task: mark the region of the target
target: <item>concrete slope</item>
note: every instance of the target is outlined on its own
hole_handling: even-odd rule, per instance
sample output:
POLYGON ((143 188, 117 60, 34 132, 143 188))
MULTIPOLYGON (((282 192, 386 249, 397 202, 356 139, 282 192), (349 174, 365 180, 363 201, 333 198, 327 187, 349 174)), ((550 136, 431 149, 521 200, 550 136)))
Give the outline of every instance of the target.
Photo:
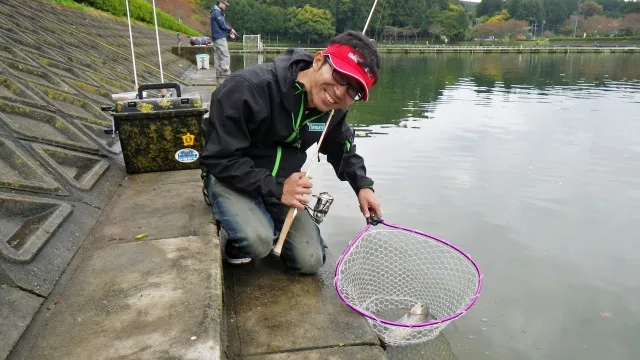
MULTIPOLYGON (((114 105, 110 94, 134 90, 134 78, 127 22, 109 16, 78 11, 35 0, 2 0, 0 4, 0 225, 0 347, 0 360, 6 357, 52 289, 86 237, 125 176, 125 170, 118 138, 104 133, 111 123, 111 118, 100 110, 100 105, 114 105)), ((160 83, 159 63, 154 28, 134 25, 133 33, 138 83, 160 83)), ((176 33, 159 30, 164 82, 180 82, 180 77, 194 67, 191 63, 170 53, 170 47, 176 43, 176 33)))

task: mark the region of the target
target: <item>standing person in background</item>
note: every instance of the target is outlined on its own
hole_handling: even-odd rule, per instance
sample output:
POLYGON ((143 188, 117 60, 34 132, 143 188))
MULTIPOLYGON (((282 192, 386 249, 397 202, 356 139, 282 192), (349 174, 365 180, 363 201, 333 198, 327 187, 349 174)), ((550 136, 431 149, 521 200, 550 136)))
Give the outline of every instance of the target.
POLYGON ((219 0, 211 10, 211 18, 210 16, 212 38, 214 45, 214 65, 216 72, 216 76, 218 84, 222 84, 222 83, 230 73, 230 57, 226 37, 228 33, 233 40, 238 35, 237 32, 226 24, 225 17, 225 11, 228 5, 229 5, 228 0, 219 0))

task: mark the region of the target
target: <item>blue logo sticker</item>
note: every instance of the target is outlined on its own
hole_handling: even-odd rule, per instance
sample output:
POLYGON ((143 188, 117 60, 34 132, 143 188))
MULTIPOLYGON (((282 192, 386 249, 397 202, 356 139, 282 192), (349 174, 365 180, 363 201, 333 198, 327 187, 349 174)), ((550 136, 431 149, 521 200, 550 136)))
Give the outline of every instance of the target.
POLYGON ((185 163, 189 163, 194 161, 198 159, 199 158, 199 154, 196 150, 189 148, 185 148, 178 150, 175 154, 175 158, 180 162, 185 163))
POLYGON ((309 132, 310 131, 318 131, 322 132, 324 130, 325 124, 326 123, 308 123, 309 132))

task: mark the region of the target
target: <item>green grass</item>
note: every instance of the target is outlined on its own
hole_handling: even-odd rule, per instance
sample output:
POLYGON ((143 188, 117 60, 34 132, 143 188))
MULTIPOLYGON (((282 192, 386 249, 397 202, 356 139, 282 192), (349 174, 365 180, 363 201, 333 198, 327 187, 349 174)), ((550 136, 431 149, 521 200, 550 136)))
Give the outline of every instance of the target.
POLYGON ((86 10, 91 10, 92 8, 84 4, 79 4, 72 0, 47 0, 49 1, 57 4, 66 6, 71 8, 83 10, 88 11, 86 10))
MULTIPOLYGON (((49 2, 76 9, 92 12, 98 10, 108 13, 119 18, 126 18, 126 9, 125 0, 49 0, 49 2)), ((129 0, 129 10, 132 21, 138 21, 143 24, 150 25, 154 24, 153 8, 152 4, 144 0, 129 0)), ((158 27, 164 29, 182 33, 192 36, 202 36, 202 34, 179 22, 170 15, 162 11, 156 7, 156 14, 158 27)))

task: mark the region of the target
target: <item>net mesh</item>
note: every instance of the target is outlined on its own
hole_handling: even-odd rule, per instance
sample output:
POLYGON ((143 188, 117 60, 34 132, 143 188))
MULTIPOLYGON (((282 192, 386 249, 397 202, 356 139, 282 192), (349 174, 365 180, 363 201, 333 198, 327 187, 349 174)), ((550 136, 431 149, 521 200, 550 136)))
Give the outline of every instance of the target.
POLYGON ((335 286, 342 300, 357 311, 364 315, 380 339, 390 345, 402 345, 431 340, 454 319, 469 309, 475 302, 481 286, 481 273, 471 258, 451 245, 434 237, 384 223, 373 226, 369 226, 352 242, 339 259, 336 271, 335 286), (422 310, 417 316, 409 310, 418 308, 422 310), (411 324, 411 328, 395 323, 411 324))
POLYGON ((261 40, 261 35, 259 34, 257 35, 243 35, 243 50, 262 50, 263 48, 263 44, 261 40))

